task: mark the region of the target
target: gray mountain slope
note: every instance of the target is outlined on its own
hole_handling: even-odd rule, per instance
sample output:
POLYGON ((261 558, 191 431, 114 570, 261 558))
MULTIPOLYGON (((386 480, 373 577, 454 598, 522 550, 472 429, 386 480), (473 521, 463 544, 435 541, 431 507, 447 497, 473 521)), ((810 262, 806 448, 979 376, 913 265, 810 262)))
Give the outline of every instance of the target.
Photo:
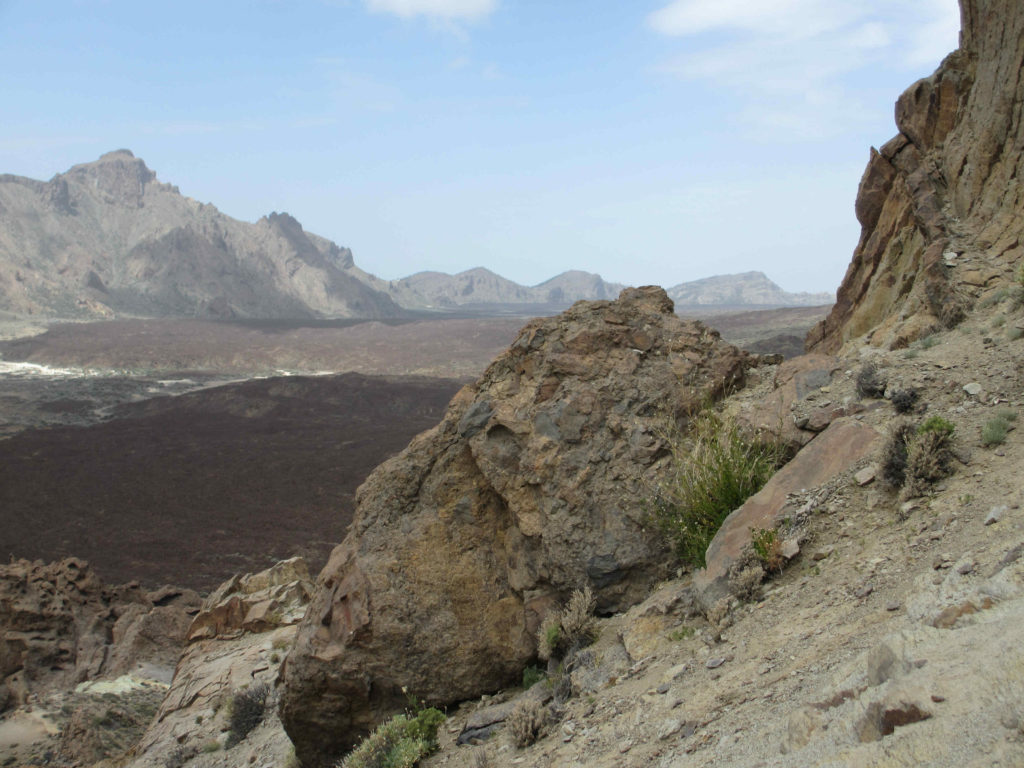
POLYGON ((339 317, 381 318, 403 315, 403 310, 390 299, 346 272, 354 266, 350 250, 308 233, 289 214, 271 214, 254 223, 241 222, 179 193, 178 188, 158 181, 155 173, 127 149, 105 154, 97 161, 76 166, 46 182, 8 175, 0 176, 0 309, 19 315, 94 318, 116 315, 290 318, 339 317))

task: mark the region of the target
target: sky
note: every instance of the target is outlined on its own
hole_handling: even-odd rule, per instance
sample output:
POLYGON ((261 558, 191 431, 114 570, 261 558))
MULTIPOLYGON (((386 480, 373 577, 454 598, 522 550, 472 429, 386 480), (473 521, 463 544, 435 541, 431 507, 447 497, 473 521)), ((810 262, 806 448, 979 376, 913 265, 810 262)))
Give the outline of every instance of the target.
POLYGON ((957 44, 960 17, 956 0, 501 0, 0 0, 0 172, 45 179, 114 149, 128 148, 183 193, 244 221, 287 210, 309 230, 352 248, 357 265, 388 280, 426 269, 452 272, 482 266, 529 286, 569 269, 583 269, 621 283, 670 285, 718 274, 762 270, 788 291, 835 291, 859 237, 852 204, 870 149, 896 135, 892 106, 903 89, 931 72, 957 44))

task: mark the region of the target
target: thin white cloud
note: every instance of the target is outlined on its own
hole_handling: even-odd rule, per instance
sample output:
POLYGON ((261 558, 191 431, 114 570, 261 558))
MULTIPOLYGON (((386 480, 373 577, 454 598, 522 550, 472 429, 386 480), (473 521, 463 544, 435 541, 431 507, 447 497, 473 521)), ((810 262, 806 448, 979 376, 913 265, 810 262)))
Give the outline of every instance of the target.
POLYGON ((419 16, 448 21, 472 21, 480 19, 492 13, 497 7, 497 0, 364 0, 368 9, 373 12, 389 13, 404 18, 411 18, 419 16))
POLYGON ((835 134, 869 116, 842 81, 870 66, 882 63, 904 67, 924 73, 958 45, 959 15, 957 0, 863 0, 854 4, 846 0, 746 0, 673 0, 647 17, 649 27, 662 35, 686 39, 686 49, 662 62, 659 69, 686 80, 706 82, 743 98, 742 114, 753 128, 802 138, 835 134))

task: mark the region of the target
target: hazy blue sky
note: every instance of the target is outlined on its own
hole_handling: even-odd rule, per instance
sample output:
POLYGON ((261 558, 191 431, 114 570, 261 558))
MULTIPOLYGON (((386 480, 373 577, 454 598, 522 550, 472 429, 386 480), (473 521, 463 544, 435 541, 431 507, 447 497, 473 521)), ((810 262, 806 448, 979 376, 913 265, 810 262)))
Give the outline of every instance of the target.
POLYGON ((245 221, 286 210, 310 230, 353 248, 358 265, 387 279, 426 269, 455 271, 481 265, 530 285, 571 267, 598 272, 611 281, 670 285, 715 274, 761 269, 788 290, 835 290, 859 235, 852 204, 869 149, 894 135, 892 104, 903 89, 932 70, 956 46, 959 17, 956 0, 207 0, 0 0, 0 171, 44 179, 112 149, 128 148, 184 193, 245 221))

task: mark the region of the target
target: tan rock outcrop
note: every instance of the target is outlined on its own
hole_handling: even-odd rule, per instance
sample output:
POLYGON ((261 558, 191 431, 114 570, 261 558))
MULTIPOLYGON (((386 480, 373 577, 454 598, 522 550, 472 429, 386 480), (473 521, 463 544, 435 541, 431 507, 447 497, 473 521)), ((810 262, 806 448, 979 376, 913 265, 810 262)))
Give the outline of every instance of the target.
POLYGON ((1024 6, 1016 0, 961 0, 963 26, 960 49, 949 55, 933 75, 912 85, 896 104, 896 120, 900 133, 879 150, 873 149, 857 195, 856 213, 863 230, 831 314, 808 335, 807 346, 810 351, 834 352, 847 342, 870 332, 870 343, 896 349, 932 331, 958 322, 970 301, 988 287, 1011 278, 1024 252, 1024 192, 1020 180, 1024 167, 1024 121, 1020 121, 1024 90, 1024 6), (996 17, 1000 24, 986 23, 996 17))
POLYGON ((291 645, 313 589, 306 561, 298 557, 280 562, 260 573, 234 576, 219 587, 205 600, 188 633, 188 644, 182 653, 170 685, 153 721, 134 750, 132 768, 163 768, 172 754, 194 757, 214 742, 234 750, 228 753, 229 765, 243 765, 249 755, 260 755, 263 765, 283 765, 291 747, 276 716, 276 697, 273 690, 286 649, 291 645), (230 703, 236 695, 254 685, 266 685, 269 692, 261 728, 237 745, 227 743, 230 703))
POLYGON ((359 490, 357 514, 346 540, 336 548, 318 580, 317 590, 286 666, 281 716, 302 760, 312 766, 331 759, 406 701, 403 689, 434 704, 450 703, 496 689, 516 679, 535 652, 535 628, 551 604, 586 583, 593 587, 600 610, 615 611, 640 601, 668 569, 667 549, 644 525, 644 473, 665 451, 659 428, 670 419, 684 419, 704 402, 743 382, 746 356, 699 323, 678 318, 664 290, 651 287, 625 290, 617 301, 580 302, 561 316, 532 321, 477 382, 457 394, 440 426, 415 438, 406 450, 377 469, 359 490))
POLYGON ((137 585, 105 586, 87 563, 71 558, 48 564, 19 560, 0 567, 0 709, 19 705, 31 693, 67 688, 102 675, 115 676, 145 667, 151 675, 170 677, 199 600, 195 592, 166 588, 148 594, 137 585))

